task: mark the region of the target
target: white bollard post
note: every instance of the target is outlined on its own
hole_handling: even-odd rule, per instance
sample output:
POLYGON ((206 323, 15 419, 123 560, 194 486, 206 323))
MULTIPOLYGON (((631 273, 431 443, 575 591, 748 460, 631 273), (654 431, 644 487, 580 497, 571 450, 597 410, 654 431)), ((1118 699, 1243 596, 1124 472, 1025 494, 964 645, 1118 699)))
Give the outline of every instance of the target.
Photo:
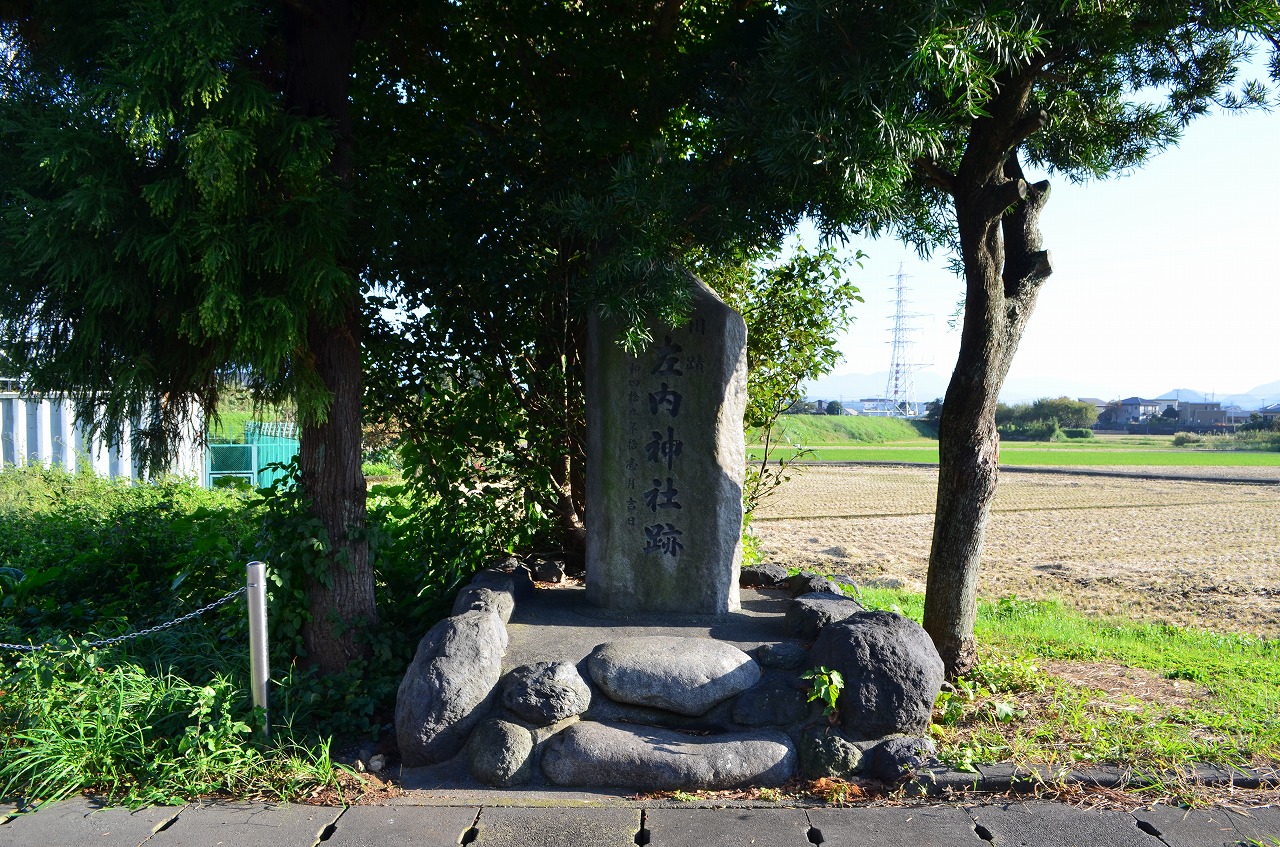
POLYGON ((268 697, 268 682, 269 676, 267 630, 265 564, 258 560, 247 564, 247 594, 249 622, 251 673, 251 689, 253 705, 263 710, 263 734, 269 738, 268 697))

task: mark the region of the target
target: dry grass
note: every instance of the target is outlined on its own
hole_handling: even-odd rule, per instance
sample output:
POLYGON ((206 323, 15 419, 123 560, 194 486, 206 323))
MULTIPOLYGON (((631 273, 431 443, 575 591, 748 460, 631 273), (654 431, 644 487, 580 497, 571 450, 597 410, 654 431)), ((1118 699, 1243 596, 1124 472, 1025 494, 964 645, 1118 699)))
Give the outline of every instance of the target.
MULTIPOLYGON (((1004 474, 988 528, 979 589, 982 597, 1056 598, 1081 611, 1280 637, 1280 486, 1066 475, 1048 472, 1004 474)), ((767 557, 782 564, 831 568, 859 578, 892 577, 922 591, 931 536, 937 470, 915 468, 804 467, 757 511, 753 525, 767 557)))

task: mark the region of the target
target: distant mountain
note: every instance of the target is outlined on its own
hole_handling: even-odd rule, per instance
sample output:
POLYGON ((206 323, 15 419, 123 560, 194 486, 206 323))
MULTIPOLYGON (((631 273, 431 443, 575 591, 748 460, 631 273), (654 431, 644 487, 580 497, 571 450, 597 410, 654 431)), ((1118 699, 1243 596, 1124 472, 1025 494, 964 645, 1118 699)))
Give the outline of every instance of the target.
POLYGON ((1208 394, 1187 389, 1174 389, 1155 396, 1156 398, 1169 399, 1177 398, 1184 402, 1218 402, 1224 407, 1237 406, 1245 410, 1252 410, 1280 401, 1280 381, 1254 387, 1247 392, 1236 394, 1208 394))
POLYGON ((1277 381, 1254 387, 1247 393, 1252 396, 1265 397, 1270 398, 1269 403, 1280 402, 1280 381, 1277 381))
POLYGON ((1206 402, 1206 396, 1199 392, 1189 389, 1181 388, 1183 389, 1172 389, 1156 396, 1151 399, 1175 399, 1182 402, 1199 403, 1206 402))

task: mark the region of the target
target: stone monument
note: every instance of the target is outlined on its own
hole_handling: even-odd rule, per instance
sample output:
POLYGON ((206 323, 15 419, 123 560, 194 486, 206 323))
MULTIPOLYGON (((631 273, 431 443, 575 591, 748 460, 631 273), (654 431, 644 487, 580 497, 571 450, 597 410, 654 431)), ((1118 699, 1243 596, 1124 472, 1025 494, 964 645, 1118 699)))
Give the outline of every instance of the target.
POLYGON ((746 328, 742 317, 690 273, 693 309, 687 322, 678 328, 655 322, 648 327, 654 342, 636 356, 628 353, 618 344, 620 326, 594 316, 589 323, 586 376, 587 422, 587 597, 593 604, 606 608, 722 615, 740 609, 738 579, 741 562, 742 490, 745 467, 743 421, 746 399, 746 328))

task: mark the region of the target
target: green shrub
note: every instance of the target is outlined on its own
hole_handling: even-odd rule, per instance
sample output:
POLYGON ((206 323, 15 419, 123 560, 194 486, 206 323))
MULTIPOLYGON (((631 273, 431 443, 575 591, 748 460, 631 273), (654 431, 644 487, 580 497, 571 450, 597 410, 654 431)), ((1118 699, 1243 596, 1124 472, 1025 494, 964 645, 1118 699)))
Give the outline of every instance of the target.
POLYGON ((1038 421, 1022 424, 1011 424, 1000 426, 998 430, 1001 439, 1012 441, 1048 441, 1059 440, 1061 431, 1056 421, 1051 420, 1047 421, 1038 421))
POLYGON ((1186 432, 1180 432, 1175 434, 1172 440, 1172 445, 1176 447, 1190 445, 1198 445, 1204 443, 1204 438, 1197 434, 1186 432))
POLYGON ((1067 439, 1090 439, 1094 437, 1094 433, 1092 429, 1080 427, 1061 428, 1061 435, 1067 439))

